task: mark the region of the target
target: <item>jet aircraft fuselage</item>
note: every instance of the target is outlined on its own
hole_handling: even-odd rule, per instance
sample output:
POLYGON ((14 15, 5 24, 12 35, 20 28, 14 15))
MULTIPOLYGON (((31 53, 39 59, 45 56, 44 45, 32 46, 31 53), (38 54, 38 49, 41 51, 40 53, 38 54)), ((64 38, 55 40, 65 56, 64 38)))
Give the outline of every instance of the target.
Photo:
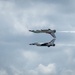
POLYGON ((43 29, 39 30, 29 30, 30 32, 39 33, 44 33, 51 34, 51 37, 52 35, 55 39, 56 37, 54 33, 56 33, 56 30, 46 29, 41 30, 43 29))
POLYGON ((55 43, 55 39, 53 39, 49 42, 45 43, 32 43, 28 45, 32 45, 41 46, 48 46, 46 47, 55 46, 54 41, 55 43))

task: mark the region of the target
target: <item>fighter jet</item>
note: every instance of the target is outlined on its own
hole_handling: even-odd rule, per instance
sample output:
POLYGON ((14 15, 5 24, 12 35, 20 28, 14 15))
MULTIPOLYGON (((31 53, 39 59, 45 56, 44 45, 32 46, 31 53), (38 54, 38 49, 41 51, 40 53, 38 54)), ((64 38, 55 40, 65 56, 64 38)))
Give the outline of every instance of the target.
POLYGON ((39 33, 45 33, 49 34, 53 37, 56 38, 55 34, 53 33, 56 33, 56 30, 46 29, 41 30, 43 29, 39 30, 29 30, 30 32, 39 33))
POLYGON ((32 45, 41 46, 48 46, 46 47, 55 46, 54 41, 55 43, 55 39, 53 39, 49 42, 45 43, 32 43, 28 45, 32 45))

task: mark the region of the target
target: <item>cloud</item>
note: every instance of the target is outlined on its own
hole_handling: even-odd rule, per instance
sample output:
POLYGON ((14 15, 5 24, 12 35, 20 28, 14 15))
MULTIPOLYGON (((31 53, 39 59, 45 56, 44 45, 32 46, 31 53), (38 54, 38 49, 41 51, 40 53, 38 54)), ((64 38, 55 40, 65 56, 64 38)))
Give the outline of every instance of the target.
POLYGON ((33 74, 31 75, 56 75, 56 68, 55 64, 48 64, 48 66, 42 65, 44 64, 40 64, 34 69, 29 69, 31 70, 27 69, 24 69, 22 70, 14 66, 12 66, 10 67, 11 71, 12 74, 15 75, 25 75, 25 74, 29 75, 33 74))
POLYGON ((39 64, 39 66, 34 70, 30 70, 30 73, 37 75, 56 75, 56 68, 55 64, 49 64, 48 66, 42 65, 44 64, 39 64))
MULTIPOLYGON (((16 0, 3 0, 5 1, 0 1, 0 54, 1 52, 0 56, 1 60, 0 63, 1 67, 4 67, 4 70, 0 70, 2 71, 0 73, 5 74, 7 74, 7 67, 8 69, 10 65, 14 65, 16 67, 11 68, 12 70, 12 72, 9 70, 12 74, 17 75, 25 75, 25 73, 28 75, 56 75, 58 72, 58 75, 60 74, 60 72, 59 73, 60 67, 62 72, 63 68, 67 68, 66 69, 66 72, 64 71, 64 74, 68 74, 69 71, 67 71, 68 70, 71 70, 70 73, 73 74, 72 71, 73 72, 75 68, 74 67, 75 57, 73 53, 74 53, 75 47, 74 49, 75 45, 73 43, 75 39, 73 34, 69 34, 70 33, 75 33, 75 32, 72 32, 74 30, 75 30, 75 18, 74 10, 75 6, 74 4, 74 0, 67 0, 63 1, 55 0, 49 0, 45 1, 41 0, 38 1, 34 0, 20 0, 22 1, 16 0), (38 41, 44 40, 44 41, 48 39, 50 40, 50 35, 48 38, 47 35, 45 39, 42 34, 38 39, 36 35, 31 36, 29 36, 33 34, 28 31, 30 29, 44 29, 42 28, 47 28, 56 29, 58 32, 60 30, 65 31, 65 30, 67 31, 60 34, 57 32, 56 36, 57 34, 56 46, 53 48, 45 48, 31 47, 26 43, 28 43, 35 40, 38 41), (61 46, 60 47, 58 46, 57 48, 58 41, 61 46), (52 64, 48 64, 48 63, 52 63, 52 64), (57 69, 56 71, 56 67, 57 65, 57 69), (5 72, 5 68, 6 66, 6 70, 5 72), (70 30, 71 32, 68 32, 70 30), (66 33, 68 33, 67 34, 63 34, 66 33), (53 64, 54 62, 56 64, 53 64), (63 43, 64 41, 64 45, 63 43), (4 63, 5 62, 7 63, 4 63)), ((9 72, 8 73, 9 75, 9 72)), ((62 75, 63 73, 61 74, 62 75)))
POLYGON ((38 69, 38 70, 41 74, 50 75, 51 74, 52 75, 56 74, 56 71, 55 64, 50 64, 47 66, 40 64, 37 69, 38 69))
POLYGON ((62 74, 60 75, 75 75, 75 70, 71 70, 70 69, 62 71, 62 74))
MULTIPOLYGON (((20 1, 16 1, 18 2, 7 0, 9 1, 0 1, 0 15, 2 15, 2 17, 6 22, 5 26, 6 24, 10 33, 11 32, 15 34, 17 34, 30 35, 31 33, 30 34, 28 30, 30 29, 39 28, 43 28, 47 27, 46 28, 48 27, 53 28, 57 28, 58 30, 57 26, 58 28, 57 23, 59 26, 60 22, 58 22, 59 18, 59 17, 63 17, 59 20, 63 21, 63 23, 67 25, 67 22, 69 25, 67 18, 65 14, 60 14, 62 13, 58 11, 60 10, 59 8, 63 7, 59 5, 61 4, 50 3, 48 4, 44 2, 40 2, 39 5, 34 1, 33 0, 29 2, 28 0, 28 2, 26 1, 29 5, 29 7, 28 5, 26 9, 26 6, 22 6, 25 8, 20 8, 17 3, 22 2, 20 1), (67 21, 65 22, 64 22, 65 20, 64 19, 65 17, 67 21)), ((70 28, 68 24, 68 28, 66 27, 65 29, 70 29, 71 27, 70 28)), ((59 0, 57 2, 59 2, 59 3, 63 1, 59 1, 59 0)), ((62 26, 62 30, 64 27, 65 26, 62 26)), ((53 2, 56 2, 56 1, 54 0, 53 2)), ((24 2, 23 0, 22 3, 24 2)), ((51 2, 53 1, 49 1, 51 2)), ((60 26, 59 27, 60 29, 60 26)), ((72 28, 73 30, 73 27, 72 28)))
MULTIPOLYGON (((58 12, 60 11, 58 10, 60 5, 58 4, 59 5, 51 3, 50 4, 44 3, 45 2, 39 4, 32 0, 33 1, 28 2, 26 2, 30 5, 26 7, 28 8, 25 7, 23 8, 18 7, 18 6, 17 2, 8 0, 9 1, 0 1, 0 5, 1 3, 0 8, 1 12, 0 13, 2 16, 2 17, 6 22, 5 26, 6 24, 8 28, 8 32, 10 32, 15 34, 30 35, 31 33, 30 34, 28 30, 31 29, 37 28, 35 29, 40 28, 49 28, 47 27, 53 28, 57 28, 57 26, 55 26, 57 22, 52 22, 55 21, 56 18, 56 21, 59 20, 59 16, 60 17, 65 16, 58 12), (34 4, 31 4, 32 3, 34 4), (58 16, 58 19, 57 17, 58 16)), ((63 18, 61 20, 65 18, 63 17, 63 18)))
POLYGON ((2 17, 5 21, 6 22, 5 25, 7 25, 8 29, 7 31, 11 33, 18 34, 29 35, 30 34, 28 30, 30 28, 36 28, 34 27, 38 28, 42 27, 41 28, 48 26, 49 26, 49 22, 45 19, 44 20, 44 16, 48 15, 49 13, 49 15, 55 13, 56 6, 55 6, 52 4, 50 4, 50 8, 47 4, 45 5, 46 4, 42 4, 44 8, 43 10, 40 3, 39 7, 38 4, 34 5, 29 5, 32 7, 26 8, 18 8, 18 7, 15 2, 9 1, 0 1, 0 5, 1 3, 0 8, 0 12, 1 10, 0 15, 2 15, 2 17))
MULTIPOLYGON (((22 10, 22 12, 21 12, 21 9, 20 10, 19 9, 17 9, 16 5, 13 3, 8 1, 0 1, 1 7, 0 7, 1 9, 0 10, 1 10, 0 15, 2 15, 2 17, 5 20, 6 24, 5 25, 7 25, 8 29, 7 31, 9 31, 10 33, 14 33, 14 34, 25 34, 25 35, 29 35, 30 33, 28 34, 29 31, 28 31, 28 28, 22 23, 18 20, 21 19, 21 17, 24 18, 23 16, 24 16, 24 10, 22 10), (22 16, 22 13, 23 13, 23 16, 22 16), (20 16, 21 15, 21 17, 20 16), (20 18, 18 19, 18 18, 20 18)), ((26 19, 26 18, 25 18, 26 19)), ((23 22, 24 22, 24 21, 23 22)), ((3 28, 4 28, 4 27, 3 28)))
POLYGON ((69 63, 73 62, 73 50, 69 48, 67 49, 64 50, 64 51, 66 54, 68 58, 69 63))
POLYGON ((12 75, 23 75, 23 71, 20 70, 13 66, 10 67, 12 75))
POLYGON ((40 60, 40 55, 38 53, 31 51, 23 51, 22 54, 24 57, 24 58, 28 60, 28 62, 35 62, 39 60, 40 60))
POLYGON ((8 72, 7 74, 6 70, 1 69, 0 71, 0 75, 8 75, 8 72))

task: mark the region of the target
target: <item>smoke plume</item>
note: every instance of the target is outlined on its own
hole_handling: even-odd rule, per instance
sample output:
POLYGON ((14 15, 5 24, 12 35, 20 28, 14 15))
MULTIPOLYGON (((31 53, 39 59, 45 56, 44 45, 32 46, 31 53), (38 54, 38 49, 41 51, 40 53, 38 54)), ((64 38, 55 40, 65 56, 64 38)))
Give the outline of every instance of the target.
POLYGON ((64 33, 75 33, 75 31, 59 31, 57 32, 64 33))

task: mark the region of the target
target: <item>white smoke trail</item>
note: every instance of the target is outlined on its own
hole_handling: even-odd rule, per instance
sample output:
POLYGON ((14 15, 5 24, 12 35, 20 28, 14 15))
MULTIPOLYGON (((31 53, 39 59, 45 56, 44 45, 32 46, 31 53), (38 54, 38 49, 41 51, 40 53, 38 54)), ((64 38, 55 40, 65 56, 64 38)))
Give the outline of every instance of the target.
POLYGON ((65 33, 75 33, 75 31, 58 31, 56 32, 65 33))
POLYGON ((56 44, 56 46, 61 46, 59 47, 64 46, 75 46, 75 44, 56 44))
MULTIPOLYGON (((69 44, 57 43, 56 46, 62 47, 63 46, 74 47, 75 47, 75 44, 69 44)), ((63 33, 75 33, 75 31, 58 31, 56 32, 63 33)))

